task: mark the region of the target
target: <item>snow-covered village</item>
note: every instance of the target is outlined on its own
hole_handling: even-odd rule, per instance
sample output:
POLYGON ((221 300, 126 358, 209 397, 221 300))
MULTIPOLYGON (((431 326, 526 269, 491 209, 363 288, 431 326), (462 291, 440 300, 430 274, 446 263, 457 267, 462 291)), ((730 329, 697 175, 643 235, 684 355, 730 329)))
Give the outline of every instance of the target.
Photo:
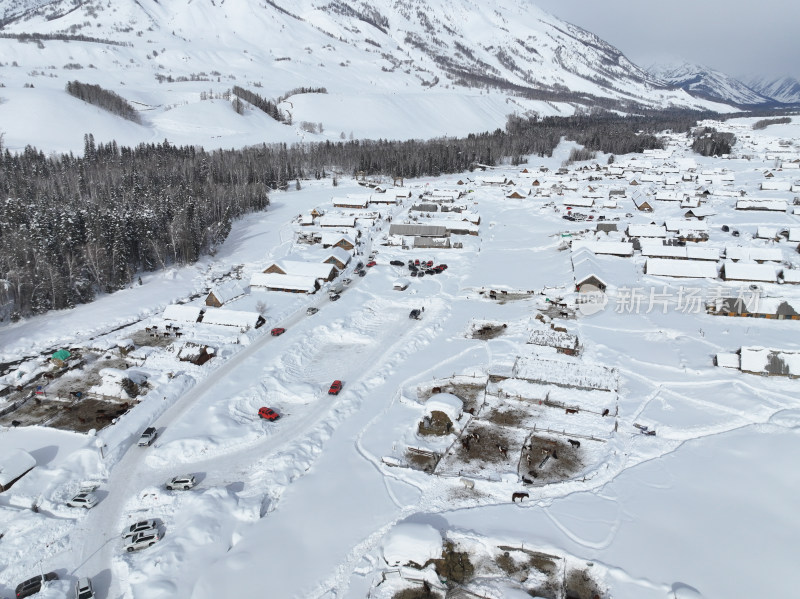
MULTIPOLYGON (((0 512, 0 597, 161 598, 262 597, 324 599, 692 599, 718 597, 792 596, 800 580, 793 564, 800 526, 794 501, 800 486, 794 471, 800 416, 800 116, 786 109, 771 118, 670 87, 668 104, 683 96, 700 116, 683 130, 636 131, 651 147, 612 153, 560 133, 551 150, 468 160, 464 169, 379 172, 372 164, 346 170, 332 164, 314 177, 294 173, 227 219, 190 258, 163 255, 156 241, 146 250, 159 258, 98 285, 81 287, 62 302, 55 274, 32 286, 23 280, 10 223, 25 211, 22 198, 8 198, 0 231, 0 512)), ((2 189, 9 196, 18 159, 53 160, 23 147, 24 129, 5 116, 24 110, 17 77, 1 64, 0 112, 2 189)), ((133 151, 107 147, 117 131, 104 120, 91 139, 73 121, 48 141, 46 127, 31 134, 45 152, 74 151, 88 160, 125 163, 133 151)), ((500 117, 502 100, 487 95, 480 110, 438 100, 477 132, 476 114, 492 105, 486 126, 500 117)), ((406 114, 384 133, 393 139, 430 138, 431 120, 415 126, 406 114)), ((27 21, 9 17, 11 33, 0 42, 30 61, 37 42, 19 42, 27 21)), ((182 106, 197 122, 224 129, 211 99, 182 106)), ((68 18, 59 3, 29 2, 33 24, 68 18)), ((173 129, 188 140, 195 134, 159 104, 154 135, 173 129)), ((257 128, 244 135, 235 126, 216 145, 262 143, 257 128)), ((103 250, 88 250, 74 264, 103 270, 103 250)), ((81 190, 99 183, 96 167, 81 165, 81 190)), ((131 124, 118 139, 132 144, 141 134, 131 124)), ((308 141, 325 145, 321 122, 308 141)), ((527 99, 529 108, 569 103, 527 99)), ((186 151, 164 143, 162 157, 186 151)), ((182 239, 179 220, 166 234, 182 239)))

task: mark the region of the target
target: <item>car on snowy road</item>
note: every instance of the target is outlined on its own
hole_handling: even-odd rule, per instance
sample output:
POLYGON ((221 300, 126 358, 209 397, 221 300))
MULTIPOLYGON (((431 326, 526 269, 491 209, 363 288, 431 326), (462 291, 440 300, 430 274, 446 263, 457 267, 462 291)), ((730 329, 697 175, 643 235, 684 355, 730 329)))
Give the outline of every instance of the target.
POLYGON ((274 421, 279 418, 279 414, 272 409, 267 407, 261 407, 258 411, 258 416, 263 419, 270 421, 274 421))
POLYGON ((285 328, 277 327, 278 328, 273 328, 271 331, 271 335, 274 336, 279 336, 283 334, 286 330, 285 328))
POLYGON ((160 539, 160 535, 158 531, 155 530, 150 532, 144 532, 136 533, 126 544, 124 548, 127 552, 131 552, 143 549, 152 546, 160 539))
POLYGON ((182 475, 180 476, 176 476, 166 483, 166 488, 169 490, 188 490, 196 486, 196 478, 192 475, 182 475))
POLYGON ((95 595, 90 578, 84 577, 80 578, 76 584, 75 591, 75 599, 95 599, 95 595))
POLYGON ((98 497, 94 493, 88 492, 80 492, 71 499, 66 504, 71 507, 82 507, 88 509, 90 509, 98 503, 98 497))
POLYGON ((155 427, 147 427, 143 432, 137 444, 138 446, 143 447, 151 445, 157 436, 157 432, 155 427))
POLYGON ((338 380, 335 380, 331 385, 328 392, 329 395, 338 395, 342 388, 342 381, 338 380))
POLYGON ((123 531, 122 538, 126 539, 132 537, 136 534, 142 532, 149 532, 156 531, 158 527, 156 520, 150 519, 137 522, 131 525, 123 531))

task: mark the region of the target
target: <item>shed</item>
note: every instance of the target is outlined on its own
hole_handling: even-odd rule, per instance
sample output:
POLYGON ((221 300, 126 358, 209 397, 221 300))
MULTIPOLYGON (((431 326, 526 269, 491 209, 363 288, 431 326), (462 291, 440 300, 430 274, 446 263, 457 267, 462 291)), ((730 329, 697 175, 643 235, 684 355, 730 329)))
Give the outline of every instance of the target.
POLYGON ((27 452, 21 449, 13 449, 3 453, 0 457, 0 492, 5 491, 37 465, 35 458, 27 452))
POLYGON ((449 238, 445 237, 414 237, 413 242, 413 248, 438 249, 447 249, 451 248, 451 243, 449 238))
POLYGON ((454 423, 460 419, 463 409, 463 401, 458 397, 449 393, 438 393, 431 396, 424 404, 426 414, 431 415, 435 410, 443 413, 454 423))
POLYGON ((390 224, 389 235, 411 236, 418 237, 445 237, 447 234, 447 230, 444 226, 434 225, 412 224, 390 224))
POLYGON ((186 323, 192 323, 199 322, 202 318, 205 309, 199 306, 177 304, 173 304, 166 307, 161 317, 165 320, 169 320, 186 323))
POLYGON ((319 234, 320 242, 323 248, 334 247, 339 247, 347 251, 353 250, 355 248, 356 244, 355 240, 349 235, 335 232, 323 232, 319 234))
POLYGON ((60 349, 55 352, 51 355, 51 359, 56 360, 62 361, 66 361, 71 355, 69 351, 65 349, 60 349))

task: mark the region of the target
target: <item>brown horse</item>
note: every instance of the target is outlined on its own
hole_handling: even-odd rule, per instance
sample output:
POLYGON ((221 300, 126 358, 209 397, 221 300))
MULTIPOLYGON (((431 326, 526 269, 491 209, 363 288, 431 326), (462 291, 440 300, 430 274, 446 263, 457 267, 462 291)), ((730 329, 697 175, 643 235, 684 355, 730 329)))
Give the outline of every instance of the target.
POLYGON ((515 492, 513 493, 512 494, 512 502, 516 502, 517 499, 519 499, 521 504, 524 499, 529 498, 529 494, 526 492, 515 492))

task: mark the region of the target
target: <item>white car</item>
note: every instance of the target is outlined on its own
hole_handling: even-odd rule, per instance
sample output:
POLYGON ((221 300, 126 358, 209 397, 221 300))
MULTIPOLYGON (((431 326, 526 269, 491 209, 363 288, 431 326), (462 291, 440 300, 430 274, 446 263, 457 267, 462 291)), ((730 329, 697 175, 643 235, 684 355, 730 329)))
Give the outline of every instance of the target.
POLYGON ((125 545, 124 547, 127 552, 132 552, 152 546, 160 539, 160 533, 156 530, 148 531, 136 533, 125 545))
POLYGON ((140 532, 149 532, 157 530, 158 526, 157 522, 153 519, 136 522, 123 531, 122 538, 129 538, 140 532))
POLYGON ((166 483, 166 488, 169 490, 174 490, 178 489, 187 490, 193 488, 197 484, 194 475, 184 475, 180 476, 177 476, 172 479, 166 483))
POLYGON ((157 430, 153 427, 147 427, 143 432, 137 444, 138 446, 143 447, 150 446, 157 436, 157 430))
POLYGON ((71 500, 67 501, 67 505, 71 507, 83 507, 87 509, 90 509, 96 505, 98 501, 97 497, 94 493, 88 492, 82 492, 73 497, 71 500))
POLYGON ((91 582, 89 578, 84 577, 79 579, 76 585, 75 590, 75 599, 95 599, 95 596, 91 582))

